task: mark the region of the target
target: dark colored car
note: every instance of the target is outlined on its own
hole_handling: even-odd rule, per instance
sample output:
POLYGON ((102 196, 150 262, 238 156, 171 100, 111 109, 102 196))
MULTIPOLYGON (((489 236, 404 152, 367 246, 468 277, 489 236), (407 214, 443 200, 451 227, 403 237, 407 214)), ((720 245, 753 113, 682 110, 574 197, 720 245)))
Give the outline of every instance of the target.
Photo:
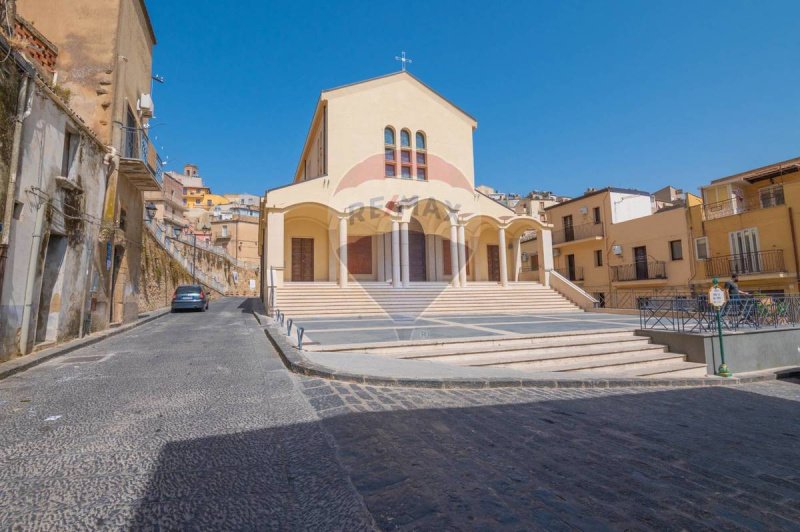
POLYGON ((177 287, 172 299, 171 308, 173 312, 177 310, 186 310, 191 309, 204 311, 208 309, 209 303, 208 296, 200 285, 182 285, 177 287))

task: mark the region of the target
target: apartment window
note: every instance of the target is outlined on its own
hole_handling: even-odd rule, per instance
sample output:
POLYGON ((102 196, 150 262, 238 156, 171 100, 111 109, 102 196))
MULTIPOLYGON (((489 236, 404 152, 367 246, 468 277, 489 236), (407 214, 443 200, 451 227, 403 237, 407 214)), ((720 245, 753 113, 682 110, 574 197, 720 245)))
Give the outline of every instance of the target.
POLYGON ((387 177, 395 177, 396 175, 396 168, 394 164, 386 164, 385 167, 385 172, 387 177))
POLYGON ((78 146, 79 136, 75 133, 69 131, 65 131, 65 137, 64 150, 62 160, 62 164, 61 177, 70 177, 76 157, 78 146))
POLYGON ((228 229, 227 225, 222 225, 221 232, 221 237, 227 237, 228 235, 228 229))
POLYGON ((411 166, 407 166, 403 165, 401 169, 401 177, 403 178, 410 179, 411 177, 411 166))
POLYGON ((212 200, 207 200, 207 206, 212 206, 212 200))
POLYGON ((601 250, 595 250, 594 253, 594 262, 596 267, 600 267, 603 266, 603 251, 601 250))
POLYGON ((674 261, 683 259, 682 244, 682 240, 669 241, 671 261, 672 259, 674 261))
POLYGON ((773 206, 784 205, 784 196, 783 185, 780 184, 776 185, 768 186, 759 190, 760 203, 762 208, 775 207, 773 206))
POLYGON ((386 127, 384 131, 384 137, 385 145, 390 146, 395 146, 395 134, 394 130, 390 127, 386 127))
POLYGON ((420 131, 419 130, 416 134, 416 139, 415 145, 417 150, 426 150, 426 141, 424 133, 420 131))
POLYGON ((200 205, 201 204, 201 200, 202 199, 198 198, 194 200, 196 205, 200 205))
POLYGON ((708 259, 710 254, 709 252, 708 241, 707 237, 701 237, 695 239, 695 252, 697 260, 704 260, 708 259))
POLYGON ((187 188, 183 188, 182 190, 182 194, 185 195, 187 195, 187 188))
POLYGON ((401 131, 401 147, 406 148, 410 148, 411 146, 410 137, 410 133, 408 130, 404 129, 402 130, 401 131))
POLYGON ((600 209, 599 207, 594 207, 593 210, 593 219, 595 224, 600 224, 601 222, 600 209))

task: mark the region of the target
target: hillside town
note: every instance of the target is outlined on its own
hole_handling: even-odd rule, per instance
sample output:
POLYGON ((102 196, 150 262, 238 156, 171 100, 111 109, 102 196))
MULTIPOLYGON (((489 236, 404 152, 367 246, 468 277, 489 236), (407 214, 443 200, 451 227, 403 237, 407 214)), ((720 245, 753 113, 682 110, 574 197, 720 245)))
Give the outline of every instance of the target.
MULTIPOLYGON (((479 121, 435 80, 416 74, 405 50, 394 58, 400 70, 349 76, 346 84, 302 92, 311 116, 286 138, 297 144, 287 157, 295 173, 276 176, 269 168, 235 180, 210 163, 225 150, 193 144, 189 160, 171 163, 154 131, 164 78, 153 67, 177 49, 157 50, 157 35, 174 31, 165 7, 144 0, 0 0, 0 500, 0 523, 12 529, 406 530, 539 529, 792 529, 800 526, 796 410, 800 395, 800 220, 800 155, 731 171, 697 171, 693 188, 670 178, 648 191, 633 178, 603 179, 589 172, 552 190, 533 160, 528 174, 509 180, 483 172, 476 154, 488 141, 476 135, 479 121)), ((213 39, 198 28, 191 39, 213 39)))

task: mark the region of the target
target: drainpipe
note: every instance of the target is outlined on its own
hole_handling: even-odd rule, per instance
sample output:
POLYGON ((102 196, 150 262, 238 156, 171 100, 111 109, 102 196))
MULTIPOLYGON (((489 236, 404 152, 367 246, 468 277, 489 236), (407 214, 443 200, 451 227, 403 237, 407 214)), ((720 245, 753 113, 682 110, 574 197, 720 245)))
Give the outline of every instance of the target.
POLYGON ((36 273, 39 261, 38 259, 41 248, 42 234, 44 226, 45 216, 47 210, 45 202, 42 198, 37 198, 37 212, 34 230, 32 237, 25 291, 23 311, 21 323, 20 340, 20 350, 23 355, 28 354, 30 350, 28 345, 31 331, 31 323, 32 311, 36 273))
MULTIPOLYGON (((15 118, 8 184, 6 192, 6 202, 2 224, 2 234, 0 238, 0 247, 7 250, 10 242, 10 233, 16 196, 16 184, 19 165, 23 127, 23 123, 31 111, 31 106, 29 90, 31 86, 29 76, 25 76, 19 91, 17 105, 17 114, 15 118)), ((0 279, 0 299, 2 296, 4 273, 0 279)), ((3 263, 0 267, 0 272, 4 272, 6 258, 3 258, 3 263)))

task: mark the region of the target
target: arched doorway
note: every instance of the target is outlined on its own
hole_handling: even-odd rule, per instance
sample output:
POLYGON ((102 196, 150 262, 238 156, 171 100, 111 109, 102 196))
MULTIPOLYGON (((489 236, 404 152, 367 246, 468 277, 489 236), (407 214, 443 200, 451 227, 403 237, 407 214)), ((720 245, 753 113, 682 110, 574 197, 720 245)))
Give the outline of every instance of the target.
POLYGON ((427 280, 426 271, 426 241, 424 232, 421 224, 417 219, 412 217, 409 223, 408 234, 409 258, 409 280, 412 282, 423 282, 427 280))

